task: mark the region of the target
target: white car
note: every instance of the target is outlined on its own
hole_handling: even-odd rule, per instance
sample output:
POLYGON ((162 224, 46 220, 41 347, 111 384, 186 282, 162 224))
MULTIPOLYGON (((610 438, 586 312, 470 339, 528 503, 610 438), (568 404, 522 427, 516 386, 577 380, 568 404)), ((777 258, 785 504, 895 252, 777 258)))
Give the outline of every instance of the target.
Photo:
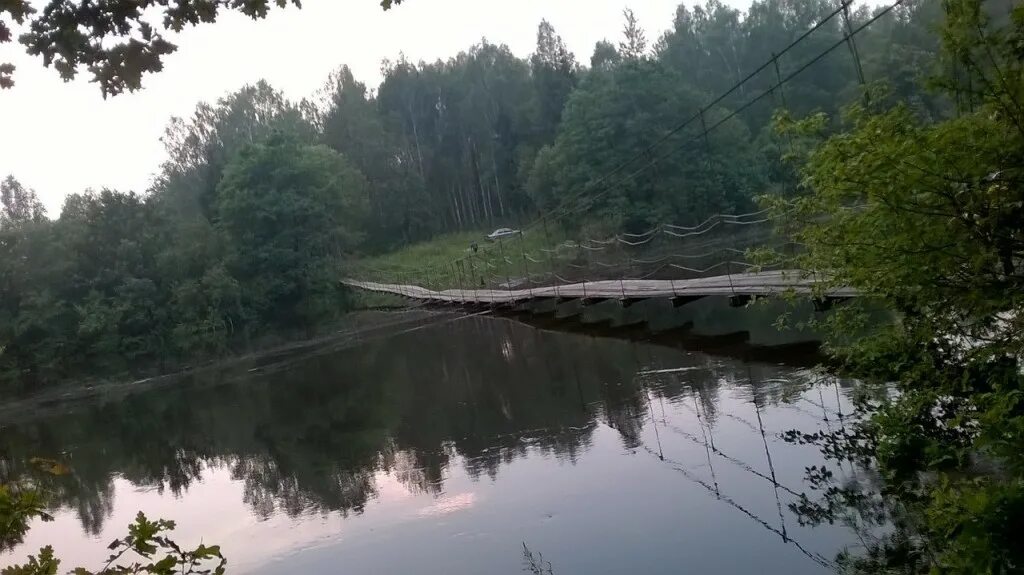
POLYGON ((521 233, 520 231, 508 228, 500 228, 495 230, 484 238, 488 241, 491 242, 504 238, 511 237, 517 235, 521 233))

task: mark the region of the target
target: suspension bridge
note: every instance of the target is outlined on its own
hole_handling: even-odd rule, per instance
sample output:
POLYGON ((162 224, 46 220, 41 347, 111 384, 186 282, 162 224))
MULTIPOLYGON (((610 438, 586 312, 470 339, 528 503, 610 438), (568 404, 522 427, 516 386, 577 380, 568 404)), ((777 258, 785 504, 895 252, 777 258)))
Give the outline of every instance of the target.
MULTIPOLYGON (((515 305, 543 299, 552 299, 562 302, 579 299, 584 304, 616 300, 627 306, 638 301, 655 298, 670 298, 676 306, 710 296, 727 296, 734 305, 740 305, 759 297, 775 296, 790 293, 801 295, 817 295, 815 279, 798 270, 777 271, 747 272, 692 279, 643 280, 629 279, 600 280, 522 289, 463 289, 432 290, 417 285, 381 283, 353 280, 343 280, 345 285, 373 292, 386 293, 428 303, 460 304, 469 306, 490 305, 515 305)), ((848 287, 828 290, 817 300, 820 306, 827 306, 828 302, 855 297, 856 292, 848 287)))
POLYGON ((727 297, 733 306, 741 306, 757 298, 788 295, 810 297, 820 311, 829 308, 832 303, 858 296, 853 288, 830 285, 826 275, 793 268, 800 245, 777 238, 772 228, 778 218, 764 210, 743 214, 718 214, 692 227, 663 223, 643 233, 621 233, 605 238, 588 238, 554 244, 530 244, 522 231, 510 238, 498 240, 493 246, 468 250, 467 255, 443 264, 411 269, 362 271, 371 279, 345 279, 340 283, 352 288, 398 296, 420 303, 458 305, 474 308, 484 306, 514 307, 542 301, 561 303, 577 300, 585 306, 611 300, 626 306, 648 299, 669 299, 677 307, 707 297, 727 297), (748 262, 751 250, 769 248, 774 254, 768 261, 748 262))

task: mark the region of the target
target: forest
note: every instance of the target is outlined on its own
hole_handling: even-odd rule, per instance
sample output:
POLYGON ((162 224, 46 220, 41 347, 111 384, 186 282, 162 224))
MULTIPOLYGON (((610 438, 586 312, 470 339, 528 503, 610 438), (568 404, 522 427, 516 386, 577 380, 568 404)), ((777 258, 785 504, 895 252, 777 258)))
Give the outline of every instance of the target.
MULTIPOLYGON (((663 136, 672 125, 706 105, 791 42, 814 30, 709 114, 707 121, 725 121, 709 138, 681 145, 668 159, 590 204, 584 217, 554 221, 551 225, 626 232, 664 221, 691 225, 714 213, 754 206, 756 196, 792 187, 796 174, 778 159, 787 152, 771 121, 774 110, 784 108, 797 117, 817 111, 833 116, 860 92, 857 68, 848 50, 836 50, 756 104, 732 114, 748 94, 769 88, 872 14, 864 5, 813 29, 836 10, 833 1, 757 0, 744 12, 713 0, 702 6, 680 5, 668 33, 650 40, 627 9, 621 31, 610 30, 589 56, 572 54, 549 22, 538 24, 536 50, 525 59, 486 39, 447 60, 433 62, 387 61, 380 86, 370 89, 341 64, 315 96, 294 103, 265 82, 245 86, 215 102, 199 104, 190 117, 171 119, 163 139, 168 156, 149 190, 87 190, 67 197, 60 214, 45 214, 35 193, 12 175, 3 180, 0 221, 0 377, 4 391, 22 391, 71 377, 116 373, 139 368, 158 369, 241 350, 265 340, 309 335, 351 305, 336 283, 352 260, 446 233, 518 224, 573 201, 610 169, 663 136)), ((856 37, 863 76, 890 85, 892 99, 911 102, 916 114, 934 119, 950 112, 952 103, 919 88, 923 72, 929 70, 939 42, 933 30, 942 17, 938 2, 907 2, 856 37)))
MULTIPOLYGON (((547 218, 563 232, 635 233, 666 221, 691 226, 720 211, 766 209, 780 222, 778 232, 803 247, 798 254, 758 254, 821 275, 816 289, 855 288, 859 297, 818 318, 829 368, 862 381, 856 421, 813 433, 783 432, 786 441, 818 445, 827 459, 856 462, 872 473, 872 481, 843 483, 824 468, 805 469, 811 490, 793 510, 810 524, 854 518, 885 520, 891 529, 856 553, 841 553, 837 564, 847 573, 1017 573, 1024 563, 1019 537, 1024 515, 1024 303, 1024 160, 1024 4, 1010 0, 906 0, 875 10, 822 0, 757 0, 744 12, 713 0, 702 6, 680 6, 668 32, 650 40, 631 12, 588 57, 572 54, 549 23, 538 24, 536 50, 525 59, 485 40, 442 62, 385 61, 381 85, 368 89, 342 64, 315 96, 294 103, 263 81, 196 108, 192 117, 171 120, 163 140, 169 156, 150 190, 90 190, 68 197, 59 216, 47 217, 34 191, 8 176, 0 193, 0 392, 25 392, 64 379, 169 367, 315 333, 355 304, 337 281, 364 258, 455 232, 479 233, 547 218), (670 153, 609 185, 607 175, 648 154, 653 144, 665 144, 670 153), (686 118, 698 118, 702 131, 676 129, 686 118), (871 306, 887 310, 893 321, 877 321, 871 306)), ((40 516, 44 506, 27 494, 16 501, 14 517, 40 516)), ((136 530, 144 544, 169 526, 140 517, 136 530)), ((199 558, 220 559, 219 551, 200 546, 199 558)))

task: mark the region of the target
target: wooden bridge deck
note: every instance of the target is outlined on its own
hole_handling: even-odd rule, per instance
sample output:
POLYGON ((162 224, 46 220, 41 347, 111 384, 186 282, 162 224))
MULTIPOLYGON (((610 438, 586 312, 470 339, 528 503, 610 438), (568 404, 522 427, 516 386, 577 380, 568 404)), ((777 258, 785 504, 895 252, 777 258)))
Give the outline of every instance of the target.
MULTIPOLYGON (((790 292, 807 295, 813 293, 815 280, 804 276, 798 269, 726 275, 696 279, 664 280, 603 280, 561 285, 508 290, 482 289, 452 289, 436 291, 413 285, 386 284, 353 280, 343 280, 342 284, 370 291, 388 293, 425 301, 472 304, 511 304, 546 298, 633 301, 652 298, 678 298, 687 300, 710 296, 743 296, 754 297, 774 295, 790 292)), ((851 288, 840 288, 826 293, 828 298, 851 298, 858 294, 851 288)))

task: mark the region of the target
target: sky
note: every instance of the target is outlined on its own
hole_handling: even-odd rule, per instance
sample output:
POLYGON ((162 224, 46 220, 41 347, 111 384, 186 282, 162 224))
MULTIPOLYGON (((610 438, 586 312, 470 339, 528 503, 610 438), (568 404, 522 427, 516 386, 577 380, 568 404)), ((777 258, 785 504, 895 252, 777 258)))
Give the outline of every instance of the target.
MULTIPOLYGON (((526 58, 534 49, 538 22, 547 18, 581 62, 587 63, 595 43, 603 38, 618 42, 623 22, 622 11, 627 5, 635 12, 651 43, 670 27, 679 0, 409 0, 385 13, 376 0, 302 0, 303 8, 274 9, 265 20, 253 21, 240 14, 224 11, 217 22, 185 30, 174 38, 179 51, 165 58, 163 72, 145 77, 142 90, 103 100, 99 88, 84 75, 65 84, 54 70, 43 67, 41 60, 26 55, 18 43, 0 45, 0 61, 16 64, 14 89, 0 91, 0 179, 10 173, 38 193, 52 218, 57 216, 66 195, 101 187, 145 192, 165 155, 160 139, 171 116, 188 116, 200 101, 212 101, 242 86, 264 78, 294 101, 313 94, 335 68, 348 63, 358 79, 375 88, 379 83, 381 61, 405 54, 410 61, 445 59, 483 39, 508 45, 514 54, 526 58)), ((745 9, 750 0, 725 0, 727 4, 745 9)))

